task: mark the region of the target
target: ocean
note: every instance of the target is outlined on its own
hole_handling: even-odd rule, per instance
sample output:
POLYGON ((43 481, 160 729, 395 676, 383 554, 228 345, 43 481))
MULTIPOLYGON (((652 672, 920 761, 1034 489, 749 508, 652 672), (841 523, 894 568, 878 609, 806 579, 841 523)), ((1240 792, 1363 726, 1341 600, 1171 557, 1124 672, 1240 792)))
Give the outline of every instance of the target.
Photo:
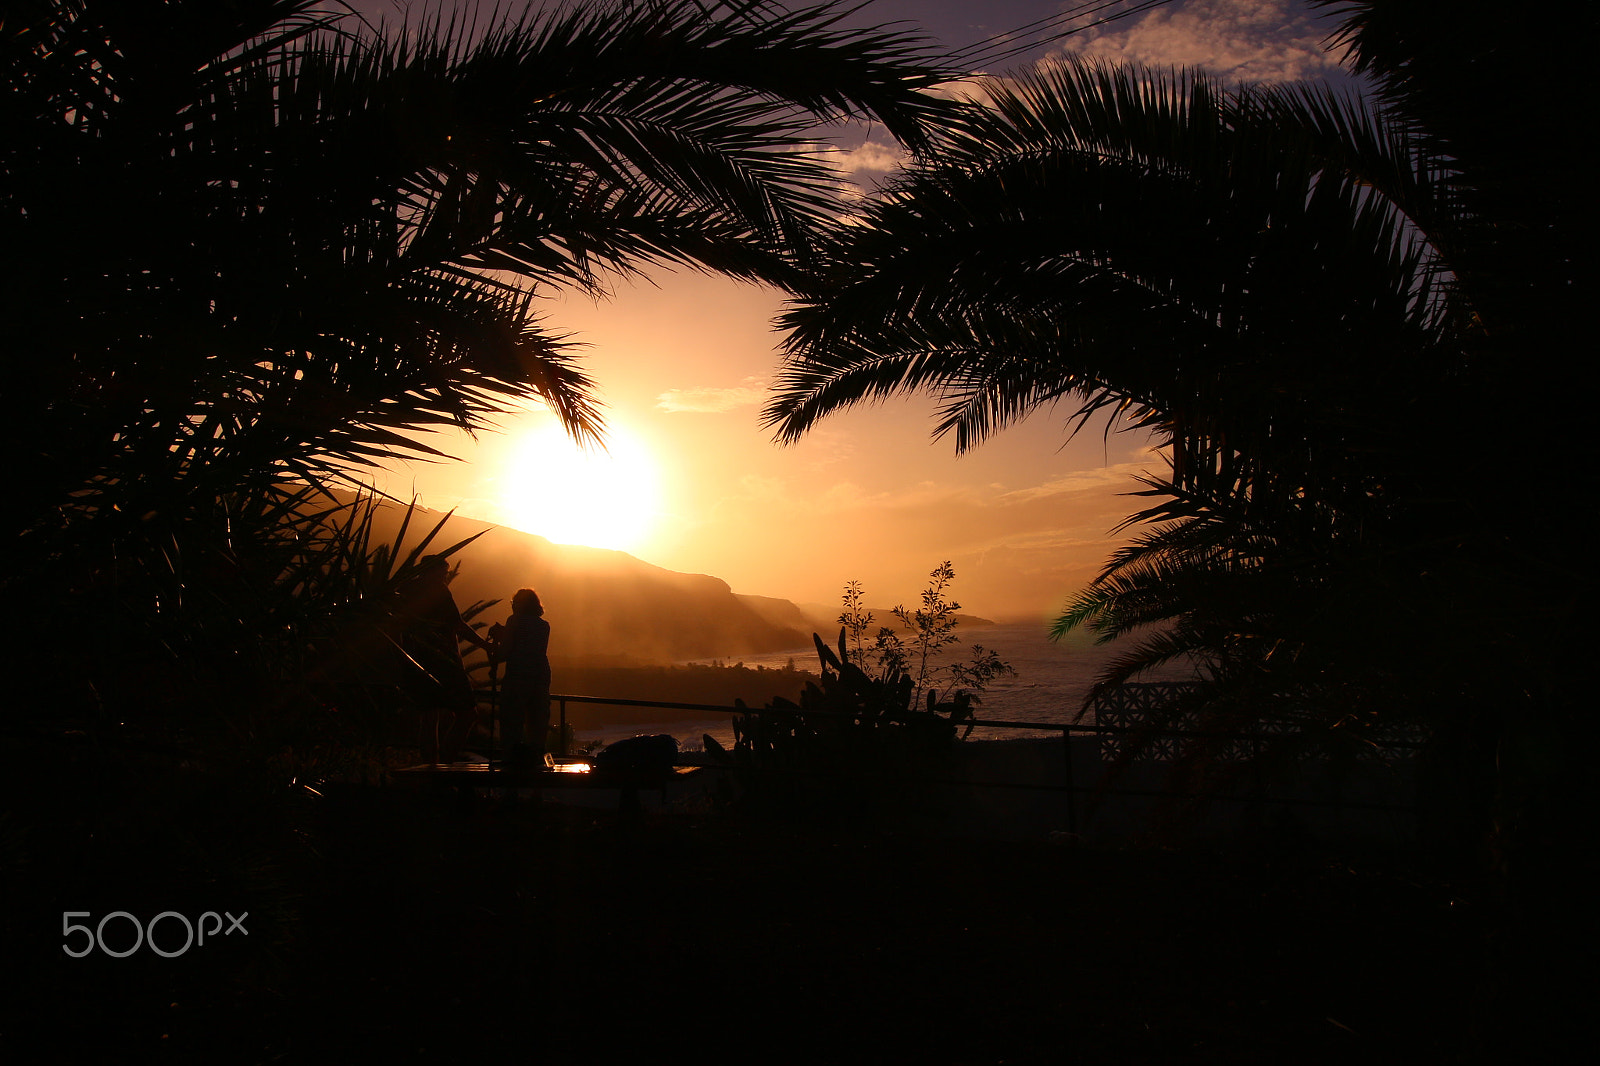
MULTIPOLYGON (((1040 623, 957 627, 956 634, 962 642, 945 649, 944 661, 970 659, 975 645, 995 652, 1015 669, 1015 675, 1002 677, 991 684, 975 709, 976 719, 1070 724, 1099 671, 1130 642, 1123 641, 1107 646, 1096 645, 1091 634, 1076 633, 1059 642, 1050 641, 1046 624, 1040 623)), ((699 748, 702 734, 709 734, 725 745, 732 745, 732 730, 726 717, 701 721, 674 721, 581 732, 579 742, 596 740, 607 743, 635 733, 671 733, 686 748, 699 748)), ((760 654, 721 658, 724 663, 780 669, 791 662, 800 669, 818 670, 816 650, 808 646, 760 654)), ((978 727, 973 730, 970 740, 991 740, 1057 736, 1056 731, 978 727)), ((1141 681, 1181 681, 1193 676, 1188 664, 1171 664, 1142 676, 1141 681)), ((686 663, 710 663, 711 659, 695 659, 686 663)))

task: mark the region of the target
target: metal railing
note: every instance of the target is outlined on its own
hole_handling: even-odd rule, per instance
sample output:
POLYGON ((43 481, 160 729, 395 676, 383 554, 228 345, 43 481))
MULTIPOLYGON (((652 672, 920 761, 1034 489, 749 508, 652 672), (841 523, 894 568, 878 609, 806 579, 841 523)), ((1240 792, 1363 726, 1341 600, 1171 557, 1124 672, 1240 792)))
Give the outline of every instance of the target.
MULTIPOLYGON (((1235 802, 1258 802, 1259 797, 1219 795, 1175 788, 1147 789, 1120 787, 1104 781, 1093 785, 1078 785, 1074 777, 1074 736, 1099 742, 1102 738, 1140 735, 1168 740, 1203 740, 1227 742, 1267 742, 1284 740, 1284 733, 1265 732, 1252 734, 1200 729, 1169 729, 1138 725, 1021 721, 998 719, 968 719, 959 724, 975 727, 1059 733, 1062 741, 1064 781, 1059 785, 1034 782, 950 780, 937 783, 979 788, 1022 789, 1062 792, 1066 799, 1068 832, 1078 833, 1078 795, 1087 793, 1154 798, 1218 799, 1235 802)), ((568 703, 697 711, 736 716, 771 714, 823 718, 856 718, 850 713, 789 707, 750 707, 554 693, 549 697, 558 710, 560 755, 567 756, 568 703)), ((1384 811, 1407 811, 1413 805, 1346 800, 1326 800, 1277 796, 1269 801, 1277 805, 1384 811)), ((1400 749, 1417 748, 1415 742, 1397 741, 1385 746, 1400 749)))

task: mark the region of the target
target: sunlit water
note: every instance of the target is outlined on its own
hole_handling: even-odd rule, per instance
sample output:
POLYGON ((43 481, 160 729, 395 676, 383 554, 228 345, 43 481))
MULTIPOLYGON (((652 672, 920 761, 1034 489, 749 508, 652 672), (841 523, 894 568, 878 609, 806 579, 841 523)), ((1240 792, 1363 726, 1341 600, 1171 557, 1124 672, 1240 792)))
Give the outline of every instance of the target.
MULTIPOLYGON (((1092 683, 1109 659, 1123 652, 1123 643, 1099 647, 1087 634, 1073 634, 1061 642, 1050 641, 1045 624, 1001 625, 957 628, 961 643, 947 650, 945 658, 970 659, 975 645, 993 651, 1014 668, 1016 675, 999 678, 988 687, 974 713, 979 720, 1052 723, 1071 723, 1092 683)), ((709 734, 725 745, 734 742, 728 718, 702 721, 677 720, 656 725, 638 724, 583 732, 578 740, 607 742, 638 733, 672 733, 685 748, 699 748, 702 734, 709 734)), ((795 667, 817 671, 816 649, 807 647, 727 659, 729 665, 740 661, 747 667, 783 668, 792 660, 795 667)), ((980 727, 974 729, 970 739, 985 740, 1060 735, 1054 732, 980 727)), ((1192 676, 1192 666, 1175 663, 1147 673, 1141 681, 1182 681, 1192 676)))

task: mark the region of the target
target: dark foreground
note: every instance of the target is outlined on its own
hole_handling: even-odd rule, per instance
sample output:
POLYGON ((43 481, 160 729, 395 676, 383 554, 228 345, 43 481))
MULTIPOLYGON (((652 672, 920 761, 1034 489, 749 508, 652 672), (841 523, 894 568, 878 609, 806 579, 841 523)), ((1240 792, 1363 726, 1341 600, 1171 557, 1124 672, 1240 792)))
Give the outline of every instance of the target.
MULTIPOLYGON (((1305 850, 1090 850, 1059 841, 955 840, 834 825, 752 823, 714 812, 650 814, 631 826, 604 812, 385 789, 306 797, 258 821, 223 795, 147 796, 128 806, 127 824, 67 797, 50 819, 9 819, 4 857, 8 992, 0 1022, 0 1061, 336 1062, 341 1061, 623 1063, 693 1058, 703 1062, 1102 1063, 1472 1062, 1555 1053, 1588 1010, 1587 979, 1555 979, 1548 953, 1509 919, 1493 888, 1417 877, 1390 859, 1342 860, 1305 850), (62 913, 192 913, 248 910, 247 931, 167 959, 144 947, 124 958, 65 956, 62 913)), ((175 951, 183 931, 169 919, 164 942, 175 951)))

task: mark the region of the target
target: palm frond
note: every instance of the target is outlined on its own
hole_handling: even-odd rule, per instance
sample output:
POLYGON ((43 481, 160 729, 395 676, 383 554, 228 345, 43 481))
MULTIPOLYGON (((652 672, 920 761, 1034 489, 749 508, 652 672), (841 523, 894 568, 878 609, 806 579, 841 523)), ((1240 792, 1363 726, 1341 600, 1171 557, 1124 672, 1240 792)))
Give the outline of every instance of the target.
MULTIPOLYGON (((935 154, 920 161, 825 243, 818 270, 779 321, 786 334, 784 367, 764 420, 788 442, 833 410, 925 387, 947 399, 934 433, 954 433, 958 450, 972 446, 1022 413, 1078 391, 1078 418, 1115 403, 1162 415, 1185 434, 1218 437, 1225 422, 1234 453, 1251 453, 1268 409, 1275 438, 1326 433, 1327 412, 1284 401, 1348 376, 1352 352, 1393 360, 1397 339, 1411 355, 1426 351, 1442 325, 1433 285, 1438 261, 1407 216, 1363 180, 1347 180, 1311 150, 1306 129, 1286 128, 1253 93, 1224 93, 1199 76, 1079 64, 997 83, 942 136, 935 154)), ((1356 125, 1355 104, 1322 99, 1332 131, 1356 125)), ((1317 99, 1295 102, 1315 118, 1317 99)))
MULTIPOLYGON (((149 661, 223 662, 252 624, 271 626, 290 586, 327 610, 346 574, 389 573, 405 559, 352 560, 371 523, 356 510, 327 529, 310 513, 369 468, 397 455, 443 458, 429 438, 441 429, 479 430, 506 408, 543 402, 578 439, 598 440, 605 428, 593 382, 575 361, 576 343, 544 325, 534 302, 553 287, 603 288, 609 277, 667 262, 765 280, 793 280, 812 257, 817 224, 839 209, 836 172, 809 144, 817 123, 866 116, 919 145, 950 105, 925 91, 951 74, 921 40, 891 28, 846 29, 840 3, 799 8, 677 0, 645 4, 562 5, 510 21, 439 14, 378 29, 314 0, 23 0, 0 22, 0 67, 9 99, 0 116, 0 243, 29 268, 0 288, 0 311, 12 332, 15 407, 0 431, 19 469, 13 488, 29 573, 7 582, 116 600, 149 661)), ((116 660, 135 672, 141 655, 116 660)))

